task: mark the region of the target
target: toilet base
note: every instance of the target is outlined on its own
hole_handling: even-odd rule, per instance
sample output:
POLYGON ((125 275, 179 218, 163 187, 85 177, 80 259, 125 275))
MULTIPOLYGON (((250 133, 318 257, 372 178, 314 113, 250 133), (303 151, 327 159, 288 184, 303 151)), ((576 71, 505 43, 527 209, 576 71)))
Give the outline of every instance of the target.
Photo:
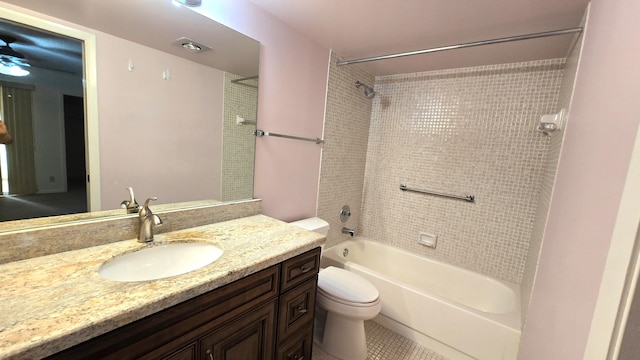
POLYGON ((342 316, 338 316, 328 311, 324 325, 324 332, 321 337, 317 339, 316 344, 326 352, 331 355, 342 360, 365 360, 367 356, 367 352, 366 339, 364 325, 364 320, 349 318, 342 316))

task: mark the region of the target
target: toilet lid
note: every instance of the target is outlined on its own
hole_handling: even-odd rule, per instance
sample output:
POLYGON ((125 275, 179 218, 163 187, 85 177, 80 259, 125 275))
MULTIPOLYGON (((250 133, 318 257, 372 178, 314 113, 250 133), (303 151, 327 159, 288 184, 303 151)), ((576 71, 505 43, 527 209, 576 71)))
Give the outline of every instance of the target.
POLYGON ((330 266, 320 270, 318 277, 318 288, 330 295, 339 299, 354 303, 370 303, 376 301, 379 296, 378 290, 368 281, 359 275, 337 267, 330 266))

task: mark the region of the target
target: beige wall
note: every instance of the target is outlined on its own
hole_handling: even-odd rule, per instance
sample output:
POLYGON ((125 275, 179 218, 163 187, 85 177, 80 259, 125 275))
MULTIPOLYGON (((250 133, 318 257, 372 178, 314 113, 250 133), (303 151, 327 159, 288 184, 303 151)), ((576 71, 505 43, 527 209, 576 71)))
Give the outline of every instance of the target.
POLYGON ((638 103, 640 96, 640 43, 634 35, 640 33, 640 22, 636 21, 640 9, 640 2, 633 0, 592 2, 584 38, 583 51, 578 68, 574 96, 569 113, 570 117, 559 162, 555 187, 551 201, 548 222, 540 255, 539 267, 534 284, 527 324, 523 336, 520 359, 582 359, 585 349, 604 266, 611 243, 613 228, 640 119, 638 103))

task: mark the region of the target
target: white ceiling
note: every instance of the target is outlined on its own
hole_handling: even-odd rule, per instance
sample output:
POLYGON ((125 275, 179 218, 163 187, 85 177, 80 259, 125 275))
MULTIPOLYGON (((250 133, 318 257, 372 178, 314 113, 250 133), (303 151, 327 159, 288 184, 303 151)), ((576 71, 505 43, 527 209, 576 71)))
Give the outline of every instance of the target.
MULTIPOLYGON (((182 6, 174 6, 170 0, 59 0, 52 1, 34 0, 1 0, 4 2, 91 28, 203 64, 243 76, 255 76, 258 72, 259 43, 252 39, 182 6), (200 53, 191 53, 184 50, 175 41, 184 36, 214 49, 200 53)), ((0 19, 0 32, 14 37, 18 40, 10 46, 15 50, 23 52, 34 66, 51 68, 55 65, 62 71, 68 71, 62 62, 54 64, 46 53, 58 52, 58 58, 62 59, 64 55, 74 55, 79 60, 81 45, 75 54, 69 52, 60 54, 57 46, 52 46, 50 34, 14 27, 0 19)), ((60 38, 58 44, 65 39, 60 38)))
MULTIPOLYGON (((343 59, 354 59, 504 37, 577 27, 589 0, 273 0, 248 0, 324 47, 332 49, 343 59)), ((191 20, 179 25, 175 22, 186 17, 174 13, 186 10, 171 6, 169 1, 147 0, 83 0, 81 5, 75 0, 42 1, 38 0, 2 0, 81 24, 169 52, 176 51, 170 43, 179 36, 188 36, 206 43, 210 34, 201 32, 210 30, 212 22, 199 26, 191 20)), ((357 64, 373 75, 383 75, 565 57, 577 35, 564 35, 555 37, 477 47, 357 64)), ((192 54, 183 55, 201 63, 213 54, 227 54, 226 50, 196 57, 192 54)), ((211 44, 218 50, 223 47, 219 39, 211 44)), ((26 43, 18 41, 12 46, 19 48, 26 43)), ((235 71, 240 74, 257 72, 253 71, 235 71)))
MULTIPOLYGON (((490 39, 578 27, 589 0, 323 0, 249 0, 264 10, 321 45, 334 50, 341 59, 354 59, 490 39)), ((543 59, 565 57, 577 36, 572 34, 556 37, 469 48, 359 64, 363 69, 374 75, 383 75, 543 59)))

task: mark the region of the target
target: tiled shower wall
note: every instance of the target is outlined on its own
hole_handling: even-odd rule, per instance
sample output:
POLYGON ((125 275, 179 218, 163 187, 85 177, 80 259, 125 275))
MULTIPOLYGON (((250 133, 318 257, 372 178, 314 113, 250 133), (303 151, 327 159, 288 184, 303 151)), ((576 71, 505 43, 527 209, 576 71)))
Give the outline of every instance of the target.
POLYGON ((317 216, 329 222, 330 229, 325 246, 329 247, 348 239, 348 236, 341 233, 342 226, 357 229, 362 201, 362 188, 364 179, 367 144, 372 101, 364 96, 364 89, 355 87, 355 82, 360 81, 373 87, 374 78, 356 66, 336 66, 337 57, 333 52, 330 58, 324 132, 325 145, 323 144, 319 187, 317 216), (350 205, 352 216, 346 223, 342 223, 339 218, 339 212, 343 205, 350 205))
POLYGON ((251 199, 253 195, 253 182, 255 143, 255 137, 253 133, 256 128, 255 124, 238 125, 235 118, 239 115, 247 121, 255 122, 257 117, 257 80, 244 81, 240 84, 230 82, 241 77, 240 76, 225 72, 224 77, 224 105, 223 138, 222 181, 222 201, 245 199, 251 199))
MULTIPOLYGON (((358 231, 372 239, 514 283, 521 283, 534 221, 550 138, 535 130, 541 115, 555 112, 564 66, 564 59, 540 61, 380 77, 376 81, 367 152, 361 219, 358 231), (455 194, 475 194, 475 203, 398 190, 401 183, 414 187, 455 194), (437 235, 437 247, 432 249, 417 243, 421 232, 437 235)), ((324 158, 321 182, 327 173, 324 158)))

